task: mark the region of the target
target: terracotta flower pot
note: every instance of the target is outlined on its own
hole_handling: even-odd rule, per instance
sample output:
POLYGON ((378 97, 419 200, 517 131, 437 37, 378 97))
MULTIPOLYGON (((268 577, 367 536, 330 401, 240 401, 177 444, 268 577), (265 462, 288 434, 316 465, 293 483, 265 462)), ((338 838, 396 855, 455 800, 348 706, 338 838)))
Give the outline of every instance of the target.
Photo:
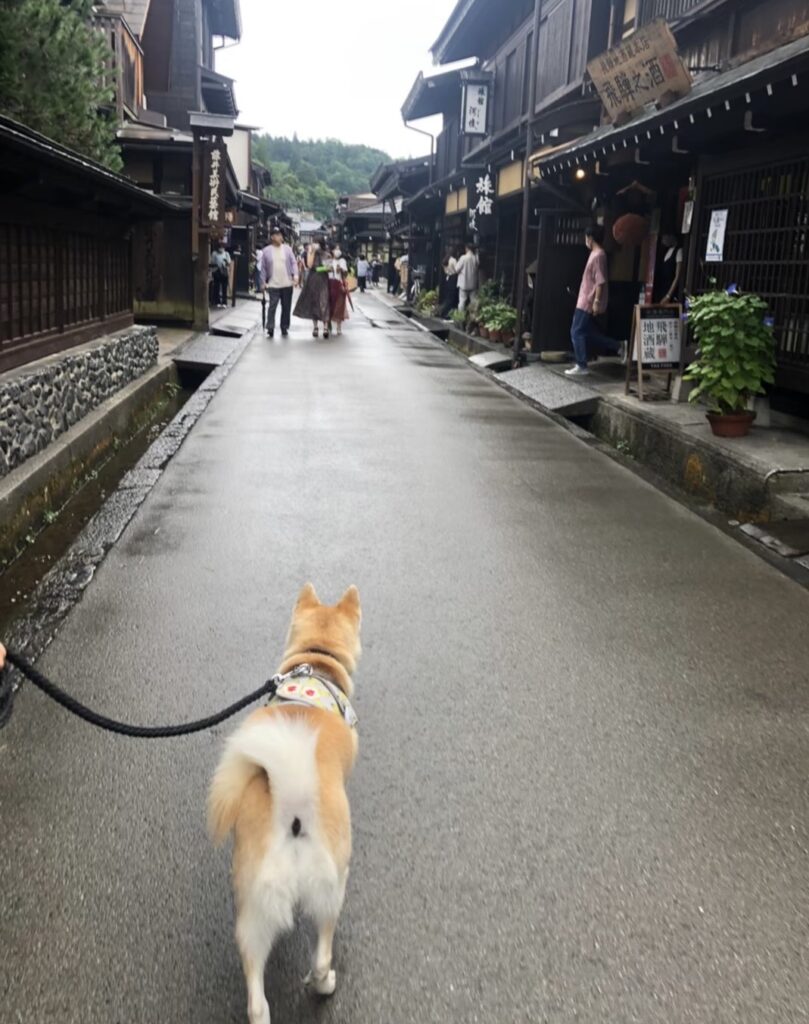
POLYGON ((707 413, 706 417, 710 423, 713 435, 728 438, 737 437, 743 437, 747 435, 756 417, 755 412, 745 411, 728 414, 707 413))
POLYGON ((489 329, 489 340, 498 343, 502 341, 502 332, 498 329, 489 329))
POLYGON ((489 339, 490 334, 488 328, 481 325, 478 329, 480 337, 484 339, 489 339))

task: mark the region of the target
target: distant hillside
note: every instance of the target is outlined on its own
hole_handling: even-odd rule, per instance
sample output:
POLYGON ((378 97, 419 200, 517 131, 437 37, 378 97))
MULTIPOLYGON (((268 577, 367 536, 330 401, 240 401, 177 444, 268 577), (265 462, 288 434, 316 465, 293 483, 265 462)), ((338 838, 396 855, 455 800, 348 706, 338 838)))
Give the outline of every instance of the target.
POLYGON ((263 135, 254 137, 253 158, 273 172, 272 198, 287 208, 295 208, 314 211, 318 217, 326 218, 332 213, 337 196, 367 192, 371 175, 379 164, 391 160, 387 153, 362 145, 348 145, 333 139, 301 141, 295 135, 292 139, 263 135))

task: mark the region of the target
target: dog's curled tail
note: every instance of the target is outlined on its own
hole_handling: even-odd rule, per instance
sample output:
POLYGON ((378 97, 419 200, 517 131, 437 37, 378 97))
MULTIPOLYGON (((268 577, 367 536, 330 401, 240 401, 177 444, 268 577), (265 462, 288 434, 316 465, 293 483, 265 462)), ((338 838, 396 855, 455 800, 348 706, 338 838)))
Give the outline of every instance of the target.
POLYGON ((208 802, 208 828, 214 843, 222 843, 235 826, 245 790, 257 773, 265 772, 276 800, 277 809, 290 817, 290 826, 297 837, 301 827, 300 816, 308 816, 314 802, 316 781, 315 752, 317 732, 304 723, 273 715, 272 720, 247 722, 229 738, 211 784, 208 802))

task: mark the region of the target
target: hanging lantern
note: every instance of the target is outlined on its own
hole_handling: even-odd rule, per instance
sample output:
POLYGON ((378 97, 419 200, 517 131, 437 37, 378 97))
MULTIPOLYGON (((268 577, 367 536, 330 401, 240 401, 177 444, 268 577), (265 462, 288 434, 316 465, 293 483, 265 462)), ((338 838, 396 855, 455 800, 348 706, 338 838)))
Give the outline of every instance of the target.
POLYGON ((614 223, 612 229, 613 237, 618 244, 623 245, 636 246, 640 245, 647 235, 649 230, 649 222, 645 217, 634 213, 627 213, 618 218, 614 223))

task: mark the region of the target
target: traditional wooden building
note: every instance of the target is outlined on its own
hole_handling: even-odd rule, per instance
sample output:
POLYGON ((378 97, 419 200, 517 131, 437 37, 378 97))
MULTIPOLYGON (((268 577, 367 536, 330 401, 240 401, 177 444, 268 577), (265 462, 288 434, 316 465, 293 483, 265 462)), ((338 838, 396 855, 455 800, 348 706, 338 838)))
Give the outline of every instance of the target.
POLYGON ((108 71, 115 93, 115 113, 120 123, 118 135, 126 173, 145 190, 169 199, 175 212, 136 231, 133 266, 136 315, 145 320, 190 322, 202 328, 207 322, 207 298, 197 279, 208 271, 208 242, 223 238, 234 260, 231 295, 248 290, 251 252, 265 240, 267 219, 284 217, 279 205, 265 196, 269 173, 252 164, 252 129, 236 124, 238 112, 233 81, 215 70, 216 41, 239 40, 241 28, 238 0, 108 0, 95 16, 109 38, 112 55, 108 71), (196 163, 193 121, 207 118, 207 124, 220 119, 223 126, 222 149, 223 215, 220 222, 203 230, 205 251, 196 251, 190 222, 195 205, 195 173, 199 183, 207 175, 203 164, 211 148, 206 144, 199 146, 200 162, 196 163))
POLYGON ((9 119, 0 117, 0 360, 0 371, 67 349, 98 336, 119 330, 133 323, 132 240, 134 227, 174 215, 169 203, 138 188, 134 183, 9 119))
POLYGON ((371 179, 371 188, 381 202, 385 237, 385 248, 379 252, 387 260, 389 276, 396 259, 409 249, 412 243, 410 217, 405 205, 430 183, 433 173, 434 155, 382 164, 376 170, 371 179))
MULTIPOLYGON (((653 231, 643 247, 614 249, 611 272, 624 299, 613 308, 611 328, 616 335, 625 336, 632 304, 654 275, 654 246, 660 231, 684 231, 687 290, 698 293, 714 279, 764 296, 774 317, 778 364, 777 385, 771 397, 774 408, 807 414, 809 387, 809 253, 806 236, 809 213, 809 163, 806 126, 809 113, 809 0, 627 0, 613 22, 613 45, 656 18, 666 17, 694 82, 690 92, 675 102, 646 108, 621 126, 606 123, 584 136, 534 156, 531 166, 539 186, 547 184, 573 196, 581 208, 593 208, 608 226, 625 208, 626 195, 645 193, 645 212, 653 231), (720 259, 707 260, 708 233, 718 214, 726 227, 720 259)), ((562 268, 577 262, 571 253, 579 251, 575 232, 561 233, 559 220, 548 222, 540 251, 546 267, 543 301, 534 330, 540 346, 557 347, 565 326, 551 310, 564 280, 562 268)))
MULTIPOLYGON (((459 1, 431 50, 436 64, 474 60, 473 66, 444 73, 430 90, 430 79, 418 78, 402 114, 414 118, 437 112, 428 97, 443 92, 444 127, 439 138, 437 164, 439 182, 453 163, 467 192, 458 200, 468 208, 466 234, 478 243, 482 272, 498 281, 505 294, 518 301, 524 259, 523 238, 528 235, 527 251, 535 251, 539 227, 539 207, 526 199, 526 159, 542 132, 555 139, 578 135, 598 124, 600 103, 582 90, 587 61, 607 46, 610 19, 608 5, 595 0, 477 0, 459 1), (462 99, 471 82, 485 86, 487 102, 483 122, 472 134, 463 117, 462 99)), ((448 247, 458 247, 457 223, 444 225, 448 247)), ((448 200, 444 215, 451 214, 452 200, 448 200)))

